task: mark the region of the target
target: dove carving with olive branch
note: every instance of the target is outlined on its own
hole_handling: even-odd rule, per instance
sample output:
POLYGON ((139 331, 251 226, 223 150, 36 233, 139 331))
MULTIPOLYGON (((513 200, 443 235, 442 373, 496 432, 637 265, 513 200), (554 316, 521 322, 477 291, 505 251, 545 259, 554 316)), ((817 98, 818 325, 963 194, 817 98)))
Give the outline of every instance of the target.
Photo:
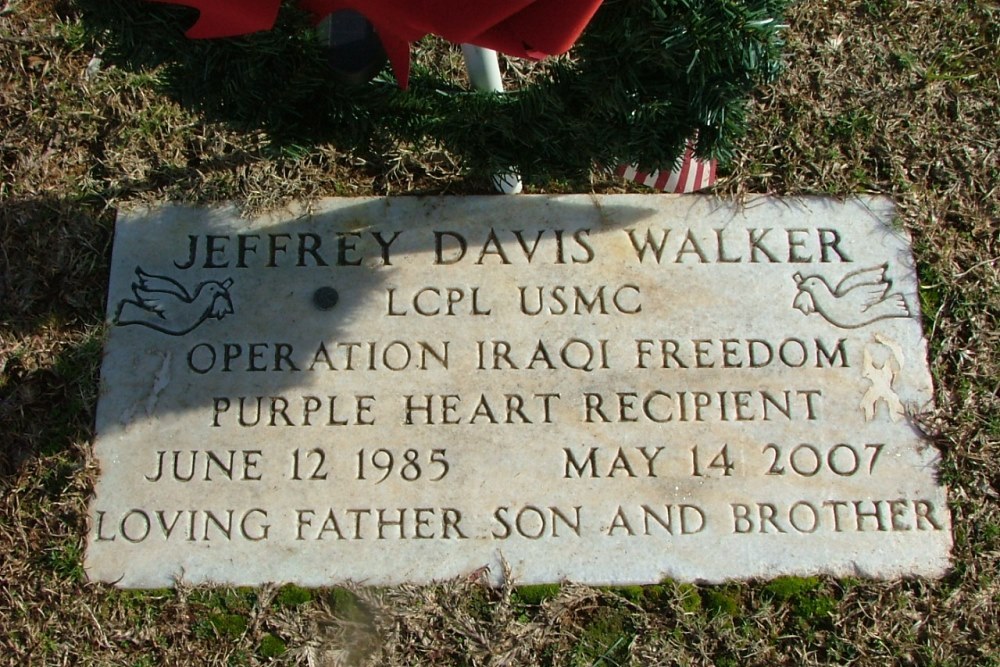
POLYGON ((834 288, 824 277, 816 274, 806 275, 797 272, 793 277, 799 289, 792 306, 805 314, 819 313, 822 317, 835 326, 846 329, 859 328, 880 320, 890 318, 906 318, 912 315, 902 293, 890 292, 893 283, 886 275, 888 264, 878 266, 859 270, 846 274, 834 288))
POLYGON ((191 293, 179 282, 171 278, 147 273, 137 266, 135 271, 136 281, 131 285, 135 299, 124 299, 118 305, 114 320, 118 326, 137 325, 147 327, 166 334, 180 336, 187 334, 211 318, 220 320, 234 311, 229 289, 234 282, 230 277, 221 282, 212 280, 200 282, 191 293))

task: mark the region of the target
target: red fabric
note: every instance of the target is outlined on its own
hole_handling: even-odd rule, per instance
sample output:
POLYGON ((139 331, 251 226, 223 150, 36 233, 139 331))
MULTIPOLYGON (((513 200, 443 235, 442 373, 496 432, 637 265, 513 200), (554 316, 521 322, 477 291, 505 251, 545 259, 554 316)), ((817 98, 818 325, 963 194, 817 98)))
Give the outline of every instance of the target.
MULTIPOLYGON (((300 0, 300 5, 319 20, 337 9, 352 9, 364 14, 375 27, 393 67, 401 87, 407 87, 409 68, 409 43, 429 34, 439 35, 452 42, 473 44, 516 56, 536 59, 565 52, 571 47, 596 11, 602 0, 390 0, 300 0)), ((151 0, 197 8, 201 12, 198 22, 186 33, 189 38, 227 37, 269 29, 273 26, 281 0, 151 0)))
POLYGON ((150 0, 167 4, 182 5, 198 9, 200 13, 199 20, 187 31, 186 36, 192 39, 236 36, 269 29, 273 26, 280 7, 280 0, 150 0))

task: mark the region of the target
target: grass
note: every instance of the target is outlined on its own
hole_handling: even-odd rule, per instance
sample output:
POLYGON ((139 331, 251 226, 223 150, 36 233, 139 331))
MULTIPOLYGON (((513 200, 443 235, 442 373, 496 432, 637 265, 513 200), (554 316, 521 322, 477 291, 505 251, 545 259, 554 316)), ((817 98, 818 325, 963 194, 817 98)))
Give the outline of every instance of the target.
MULTIPOLYGON (((114 210, 126 204, 172 200, 205 203, 233 200, 249 212, 318 196, 488 192, 484 184, 464 178, 457 158, 438 146, 398 147, 380 154, 353 153, 349 133, 316 134, 309 141, 277 142, 273 125, 240 123, 239 110, 199 105, 177 88, 179 71, 163 61, 164 41, 129 44, 107 40, 82 13, 102 3, 65 0, 8 0, 0 6, 0 265, 0 665, 340 664, 365 665, 814 665, 999 666, 1000 662, 1000 218, 1000 7, 980 0, 801 0, 789 14, 786 74, 751 100, 750 131, 718 189, 723 195, 881 192, 892 197, 914 242, 937 405, 925 422, 943 454, 942 478, 949 486, 955 534, 954 570, 941 581, 871 581, 793 578, 712 586, 664 582, 656 586, 600 589, 571 585, 494 589, 473 578, 422 587, 305 589, 290 586, 255 589, 191 589, 133 592, 85 582, 81 568, 86 505, 97 471, 90 451, 114 210)), ((596 173, 588 183, 528 183, 532 191, 621 191, 625 186, 596 173)), ((433 43, 419 46, 418 65, 458 73, 456 52, 433 43)), ((220 46, 202 68, 221 77, 232 49, 274 47, 265 35, 253 42, 220 46)), ((145 4, 107 3, 99 26, 110 30, 129 11, 147 11, 145 4)), ((186 9, 161 8, 162 40, 174 39, 186 9)), ((240 73, 256 88, 238 97, 252 102, 281 71, 240 73)), ((519 63, 511 63, 510 76, 531 76, 519 63)))

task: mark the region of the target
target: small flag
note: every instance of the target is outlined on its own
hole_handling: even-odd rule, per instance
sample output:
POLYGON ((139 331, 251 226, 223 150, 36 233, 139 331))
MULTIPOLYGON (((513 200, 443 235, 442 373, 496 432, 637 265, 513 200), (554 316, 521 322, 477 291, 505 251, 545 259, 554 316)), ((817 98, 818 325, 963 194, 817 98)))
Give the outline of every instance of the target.
POLYGON ((616 171, 617 175, 626 179, 664 192, 681 194, 693 192, 710 187, 716 183, 717 179, 716 171, 717 165, 717 160, 701 161, 694 156, 693 143, 689 141, 680 164, 673 170, 661 170, 649 172, 644 172, 636 165, 621 165, 616 171))

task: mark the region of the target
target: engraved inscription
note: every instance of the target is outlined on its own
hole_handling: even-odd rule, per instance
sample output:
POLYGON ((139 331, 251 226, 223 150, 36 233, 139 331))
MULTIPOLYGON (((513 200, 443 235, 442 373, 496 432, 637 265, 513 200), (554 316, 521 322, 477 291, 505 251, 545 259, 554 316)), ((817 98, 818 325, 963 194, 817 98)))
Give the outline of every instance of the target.
POLYGON ((497 582, 508 573, 520 583, 579 581, 600 584, 824 574, 883 577, 941 574, 947 568, 951 526, 945 490, 934 481, 938 455, 910 419, 932 404, 908 241, 891 227, 892 207, 886 200, 752 199, 743 207, 703 197, 527 196, 519 198, 337 199, 249 221, 227 211, 169 207, 124 215, 118 225, 109 298, 109 330, 94 448, 102 471, 91 507, 86 566, 90 578, 124 586, 155 587, 184 583, 329 585, 354 580, 374 585, 436 581, 483 569, 497 582))
POLYGON ((169 335, 182 336, 192 331, 209 318, 220 320, 234 312, 229 290, 233 283, 232 279, 227 278, 221 281, 211 280, 200 282, 190 291, 181 283, 167 276, 149 274, 137 266, 135 270, 136 279, 131 288, 133 297, 122 299, 117 306, 113 321, 120 326, 137 325, 149 328, 169 335))
POLYGON ((819 274, 809 275, 795 274, 794 279, 798 289, 793 306, 807 315, 816 312, 833 325, 845 329, 858 328, 886 318, 905 318, 911 315, 903 295, 898 292, 889 293, 893 282, 886 277, 887 263, 882 266, 858 270, 847 274, 834 286, 825 278, 819 274))

